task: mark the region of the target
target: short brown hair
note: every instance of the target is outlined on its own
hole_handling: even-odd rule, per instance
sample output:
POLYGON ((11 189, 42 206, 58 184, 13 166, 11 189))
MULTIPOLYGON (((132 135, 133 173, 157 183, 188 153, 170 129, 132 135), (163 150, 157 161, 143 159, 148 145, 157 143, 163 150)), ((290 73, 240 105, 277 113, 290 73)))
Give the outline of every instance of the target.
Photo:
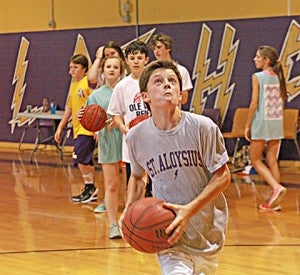
POLYGON ((153 35, 149 43, 150 48, 152 48, 153 49, 156 45, 157 42, 160 42, 164 44, 166 48, 172 50, 173 41, 171 37, 165 34, 161 33, 153 35))
MULTIPOLYGON (((140 91, 143 92, 147 92, 147 85, 149 81, 149 79, 152 74, 156 69, 161 69, 159 68, 165 69, 169 69, 173 70, 177 77, 179 81, 180 91, 182 90, 182 78, 176 66, 173 62, 169 61, 162 61, 156 60, 147 65, 144 69, 139 79, 139 83, 140 91)), ((150 110, 150 107, 148 103, 145 103, 148 109, 150 110)))
POLYGON ((82 54, 78 54, 71 57, 69 62, 71 63, 72 61, 72 63, 81 65, 85 70, 85 72, 87 72, 89 68, 89 62, 86 56, 82 54))

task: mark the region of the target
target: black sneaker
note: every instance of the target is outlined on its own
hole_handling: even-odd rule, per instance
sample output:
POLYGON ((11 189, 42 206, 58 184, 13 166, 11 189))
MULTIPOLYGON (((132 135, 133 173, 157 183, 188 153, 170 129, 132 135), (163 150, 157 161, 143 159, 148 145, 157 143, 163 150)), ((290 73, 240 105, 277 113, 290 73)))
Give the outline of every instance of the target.
POLYGON ((83 203, 87 203, 92 201, 96 201, 97 199, 98 188, 95 187, 95 185, 86 185, 85 189, 82 194, 82 196, 80 202, 83 203))
MULTIPOLYGON (((82 195, 81 193, 80 195, 74 196, 71 197, 72 201, 75 202, 80 202, 82 195)), ((83 191, 82 192, 83 194, 83 191)))
POLYGON ((76 202, 87 203, 91 201, 96 201, 97 199, 97 195, 98 189, 92 184, 87 184, 89 185, 85 185, 84 189, 83 189, 81 194, 76 196, 74 196, 71 198, 73 202, 76 202))

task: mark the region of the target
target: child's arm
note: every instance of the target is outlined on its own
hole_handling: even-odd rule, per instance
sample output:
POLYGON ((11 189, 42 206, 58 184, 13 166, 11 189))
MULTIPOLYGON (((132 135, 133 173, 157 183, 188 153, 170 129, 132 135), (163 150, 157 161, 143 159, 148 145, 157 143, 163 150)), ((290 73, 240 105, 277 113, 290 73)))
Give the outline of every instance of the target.
POLYGON ((64 112, 63 116, 58 126, 54 137, 56 142, 59 143, 61 142, 61 134, 63 130, 67 124, 72 114, 72 112, 71 108, 67 107, 66 108, 64 112))
POLYGON ((164 206, 172 210, 176 213, 176 217, 172 223, 166 228, 166 233, 171 235, 168 241, 171 245, 175 244, 179 240, 183 233, 191 217, 197 213, 203 207, 214 199, 224 191, 230 183, 231 178, 230 173, 228 166, 225 164, 218 169, 218 170, 214 172, 212 177, 209 182, 200 194, 192 201, 185 205, 177 205, 169 203, 164 203, 164 206))
POLYGON ((123 118, 117 115, 114 115, 113 118, 114 125, 118 127, 122 133, 126 135, 129 129, 128 130, 128 126, 125 125, 124 122, 123 118))
POLYGON ((96 87, 98 80, 98 72, 101 64, 101 60, 103 52, 103 48, 105 47, 101 47, 97 50, 96 54, 96 58, 94 61, 94 62, 90 68, 87 74, 87 78, 89 85, 93 87, 94 88, 96 87))

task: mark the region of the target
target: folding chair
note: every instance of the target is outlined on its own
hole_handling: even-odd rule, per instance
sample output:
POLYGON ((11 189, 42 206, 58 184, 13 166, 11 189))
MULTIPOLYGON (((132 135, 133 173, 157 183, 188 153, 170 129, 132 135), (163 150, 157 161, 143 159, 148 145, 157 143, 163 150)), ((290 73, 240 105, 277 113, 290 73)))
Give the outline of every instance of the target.
POLYGON ((298 124, 299 118, 299 110, 297 109, 284 109, 284 139, 292 139, 294 142, 296 146, 298 152, 299 158, 300 156, 300 150, 297 138, 297 134, 300 129, 298 124))
POLYGON ((232 158, 232 162, 230 163, 234 164, 236 159, 237 154, 240 141, 240 139, 244 137, 245 125, 247 120, 248 112, 249 108, 237 108, 234 114, 233 121, 232 129, 231 132, 226 132, 222 133, 224 138, 233 139, 237 141, 235 141, 234 152, 232 158))

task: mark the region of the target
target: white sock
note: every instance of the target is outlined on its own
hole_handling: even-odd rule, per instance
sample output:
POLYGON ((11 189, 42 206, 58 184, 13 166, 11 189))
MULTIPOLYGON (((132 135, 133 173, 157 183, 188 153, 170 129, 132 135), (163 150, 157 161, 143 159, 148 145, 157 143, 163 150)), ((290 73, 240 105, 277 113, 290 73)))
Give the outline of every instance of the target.
POLYGON ((93 179, 94 177, 93 172, 91 172, 88 174, 82 175, 83 179, 85 184, 93 184, 93 179))

